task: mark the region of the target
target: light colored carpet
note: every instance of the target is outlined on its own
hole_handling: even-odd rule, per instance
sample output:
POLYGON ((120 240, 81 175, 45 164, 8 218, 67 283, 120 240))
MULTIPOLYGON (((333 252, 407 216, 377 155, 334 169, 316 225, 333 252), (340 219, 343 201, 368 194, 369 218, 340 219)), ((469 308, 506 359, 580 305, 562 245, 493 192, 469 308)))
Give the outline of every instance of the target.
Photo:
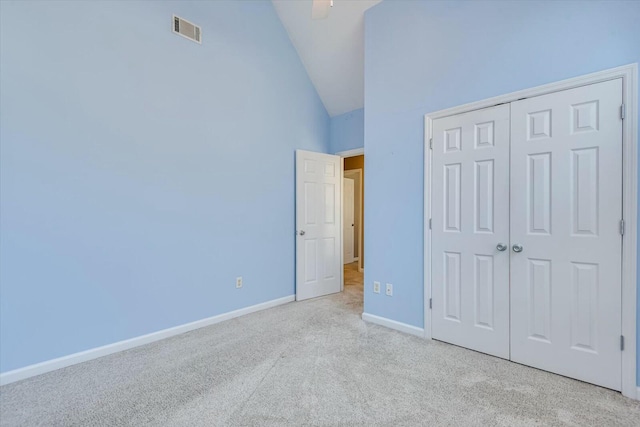
POLYGON ((141 347, 5 386, 0 389, 1 426, 73 426, 150 425, 159 426, 368 425, 393 426, 426 425, 507 425, 640 426, 640 403, 624 398, 618 393, 439 342, 431 342, 363 322, 360 318, 362 310, 362 285, 348 278, 344 293, 279 307, 232 320, 141 347))

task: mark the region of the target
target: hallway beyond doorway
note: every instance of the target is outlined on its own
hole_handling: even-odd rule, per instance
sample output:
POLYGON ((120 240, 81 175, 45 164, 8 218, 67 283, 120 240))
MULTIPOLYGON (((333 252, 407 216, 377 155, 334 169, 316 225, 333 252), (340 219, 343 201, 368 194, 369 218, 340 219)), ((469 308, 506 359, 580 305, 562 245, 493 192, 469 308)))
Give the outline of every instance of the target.
POLYGON ((357 301, 362 307, 363 299, 363 273, 358 271, 358 261, 344 265, 344 292, 349 295, 348 301, 357 301))

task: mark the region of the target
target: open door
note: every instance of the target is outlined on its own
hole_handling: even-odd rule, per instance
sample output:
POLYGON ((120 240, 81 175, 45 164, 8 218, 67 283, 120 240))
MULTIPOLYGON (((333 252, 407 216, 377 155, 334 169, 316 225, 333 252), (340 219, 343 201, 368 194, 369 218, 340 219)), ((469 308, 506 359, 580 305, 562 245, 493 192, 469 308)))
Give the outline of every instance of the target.
POLYGON ((341 186, 341 170, 342 160, 339 156, 296 150, 296 301, 322 296, 341 291, 342 264, 341 259, 341 205, 342 201, 341 186))

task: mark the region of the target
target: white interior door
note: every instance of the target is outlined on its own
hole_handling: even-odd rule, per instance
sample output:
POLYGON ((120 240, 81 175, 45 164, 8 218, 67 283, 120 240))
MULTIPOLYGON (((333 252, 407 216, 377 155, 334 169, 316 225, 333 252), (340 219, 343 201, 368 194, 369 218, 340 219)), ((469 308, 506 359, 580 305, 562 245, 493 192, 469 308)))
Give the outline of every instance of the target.
POLYGON ((343 178, 343 190, 344 194, 343 201, 343 230, 344 264, 346 264, 354 262, 354 193, 355 183, 354 179, 347 178, 343 178))
POLYGON ((432 202, 432 334, 434 338, 504 358, 509 358, 509 218, 509 105, 503 105, 434 120, 433 127, 432 175, 433 179, 432 202))
POLYGON ((618 390, 621 386, 621 246, 620 221, 622 217, 622 121, 619 114, 622 101, 622 83, 619 79, 519 101, 512 103, 511 156, 511 357, 514 361, 618 390))
POLYGON ((296 300, 303 300, 341 291, 342 266, 341 261, 341 178, 341 157, 333 155, 297 150, 296 157, 296 300))

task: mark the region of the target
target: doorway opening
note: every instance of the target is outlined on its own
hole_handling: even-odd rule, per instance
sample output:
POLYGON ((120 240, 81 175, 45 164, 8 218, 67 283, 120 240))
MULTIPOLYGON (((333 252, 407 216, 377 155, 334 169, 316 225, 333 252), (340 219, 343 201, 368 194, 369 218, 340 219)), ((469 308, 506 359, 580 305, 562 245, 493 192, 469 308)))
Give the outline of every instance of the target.
POLYGON ((364 249, 364 156, 361 151, 357 153, 346 153, 342 154, 344 167, 343 176, 343 201, 342 205, 343 225, 343 291, 352 295, 360 301, 363 301, 364 249))
POLYGON ((333 155, 296 149, 296 300, 299 301, 345 291, 351 306, 363 305, 363 278, 365 258, 364 247, 364 164, 363 148, 333 155), (347 209, 342 208, 345 204, 344 187, 347 186, 347 209), (348 226, 345 228, 345 215, 348 219, 348 226), (345 240, 349 241, 345 248, 345 240))

